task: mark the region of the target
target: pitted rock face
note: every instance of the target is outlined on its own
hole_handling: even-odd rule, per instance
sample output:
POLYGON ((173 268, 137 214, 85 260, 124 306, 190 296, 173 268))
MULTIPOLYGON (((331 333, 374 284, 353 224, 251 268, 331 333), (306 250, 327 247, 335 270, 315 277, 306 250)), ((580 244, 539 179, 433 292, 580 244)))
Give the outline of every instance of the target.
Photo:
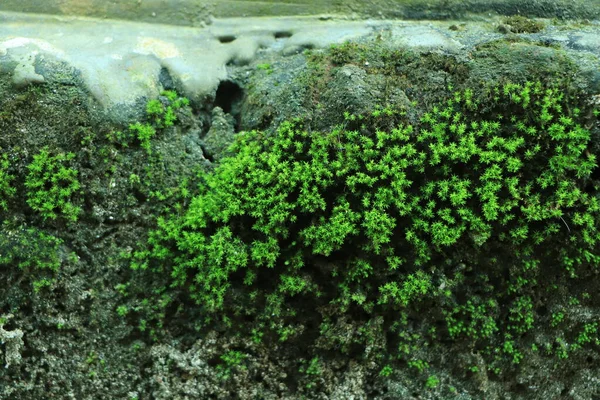
MULTIPOLYGON (((20 14, 0 11, 0 71, 10 71, 13 84, 18 87, 52 81, 57 76, 48 65, 61 65, 69 70, 77 84, 81 83, 104 108, 125 110, 157 96, 163 88, 161 80, 166 70, 179 92, 196 102, 214 101, 219 84, 229 78, 229 68, 249 66, 266 53, 283 57, 309 49, 324 48, 350 40, 358 40, 376 35, 384 35, 393 45, 447 53, 467 52, 480 44, 503 37, 497 30, 495 22, 472 22, 464 32, 451 30, 452 22, 363 20, 350 20, 346 18, 296 17, 214 19, 210 25, 190 27, 72 17, 54 17, 46 15, 20 14)), ((586 27, 585 32, 549 29, 533 34, 522 34, 528 38, 558 44, 573 52, 585 52, 600 55, 600 49, 591 38, 599 34, 600 28, 593 26, 586 27)))

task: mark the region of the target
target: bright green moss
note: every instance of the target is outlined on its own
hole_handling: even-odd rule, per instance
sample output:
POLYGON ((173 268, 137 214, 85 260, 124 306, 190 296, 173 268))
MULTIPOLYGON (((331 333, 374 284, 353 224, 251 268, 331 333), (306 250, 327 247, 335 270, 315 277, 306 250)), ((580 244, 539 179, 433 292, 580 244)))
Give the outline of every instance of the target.
POLYGON ((439 378, 436 377, 438 376, 432 375, 427 378, 427 380, 424 386, 428 389, 434 389, 439 386, 440 382, 439 378))
POLYGON ((152 125, 148 124, 143 124, 138 122, 130 125, 129 128, 130 132, 134 134, 137 138, 139 142, 141 147, 149 153, 151 152, 151 141, 156 134, 156 129, 152 125))
POLYGON ((188 99, 184 97, 179 97, 175 91, 164 91, 160 93, 165 98, 164 102, 159 99, 150 100, 146 105, 146 115, 149 122, 142 123, 138 122, 129 125, 128 131, 123 132, 117 131, 107 134, 107 138, 111 143, 120 145, 127 148, 136 138, 140 146, 149 154, 151 154, 152 140, 164 129, 173 126, 177 119, 177 111, 182 108, 190 104, 188 99))
POLYGON ((219 357, 222 363, 217 366, 217 372, 219 377, 224 380, 228 380, 231 376, 234 371, 238 369, 246 369, 246 367, 243 363, 247 356, 239 351, 230 350, 219 357))
POLYGON ((82 209, 77 205, 75 198, 80 191, 81 186, 78 177, 78 171, 68 166, 75 157, 74 153, 52 155, 47 147, 34 156, 33 160, 28 166, 29 172, 24 183, 27 189, 27 204, 45 219, 55 219, 59 216, 75 223, 82 209))
MULTIPOLYGON (((283 123, 272 136, 258 131, 240 133, 231 148, 233 156, 222 160, 212 173, 202 175, 203 183, 186 209, 160 218, 145 247, 134 254, 133 268, 153 270, 168 279, 171 286, 186 291, 207 315, 254 314, 258 325, 285 339, 297 335, 294 323, 310 317, 331 340, 342 340, 325 317, 314 311, 327 304, 346 316, 371 333, 385 325, 397 336, 397 354, 423 371, 429 363, 415 354, 427 343, 424 335, 408 332, 407 312, 417 312, 433 340, 441 336, 485 348, 490 358, 517 364, 524 357, 517 335, 525 335, 536 327, 534 288, 542 283, 542 267, 575 278, 600 264, 599 197, 582 189, 597 165, 595 157, 587 151, 592 135, 575 120, 560 89, 536 83, 508 84, 478 93, 471 90, 454 93, 447 102, 433 107, 416 122, 402 121, 401 114, 391 110, 366 116, 346 115, 344 124, 329 132, 311 132, 299 120, 283 123), (427 313, 443 318, 447 329, 438 332, 426 325, 437 321, 427 313), (383 316, 385 324, 373 323, 383 316)), ((366 344, 367 334, 344 342, 366 344)))
POLYGON ((189 105, 189 101, 187 98, 179 97, 175 91, 164 91, 160 93, 168 100, 166 104, 157 99, 150 100, 146 106, 146 113, 153 121, 155 127, 159 128, 172 127, 177 118, 175 112, 177 110, 184 106, 189 105))

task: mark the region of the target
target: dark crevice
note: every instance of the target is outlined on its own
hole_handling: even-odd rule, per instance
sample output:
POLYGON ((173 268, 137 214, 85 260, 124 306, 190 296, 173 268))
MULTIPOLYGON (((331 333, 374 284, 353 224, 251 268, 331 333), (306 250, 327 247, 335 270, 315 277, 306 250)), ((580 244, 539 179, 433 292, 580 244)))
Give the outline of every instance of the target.
POLYGON ((263 131, 268 129, 272 125, 274 117, 272 114, 267 114, 262 117, 259 126, 258 124, 258 129, 263 131))
POLYGON ((219 43, 227 44, 225 43, 230 43, 236 40, 236 36, 232 35, 223 35, 216 38, 221 42, 219 43))
POLYGON ((590 178, 595 181, 600 181, 600 167, 597 166, 592 170, 590 178))
POLYGON ((226 113, 230 114, 235 119, 235 131, 238 133, 241 119, 241 106, 244 95, 243 89, 237 83, 227 80, 220 82, 216 93, 214 105, 219 107, 226 113))
POLYGON ((234 57, 227 61, 226 66, 246 66, 250 64, 250 61, 246 59, 240 59, 236 57, 234 57))
POLYGON ((542 317, 547 315, 548 311, 547 306, 543 305, 537 310, 538 314, 538 315, 542 316, 542 317))
POLYGON ((274 36, 276 39, 289 38, 293 35, 293 33, 288 31, 278 31, 274 33, 274 36))
POLYGON ((207 147, 203 145, 200 146, 201 148, 204 156, 210 163, 214 163, 215 161, 214 157, 211 151, 206 148, 207 147))
POLYGON ((139 204, 142 204, 146 202, 147 200, 147 196, 141 191, 137 189, 134 189, 133 191, 133 195, 136 200, 137 200, 139 204))
POLYGON ((241 88, 235 83, 231 81, 222 81, 219 85, 216 92, 215 102, 215 106, 221 107, 225 113, 231 113, 233 109, 235 104, 239 102, 243 94, 241 88))
POLYGON ((599 191, 600 183, 600 169, 599 167, 595 167, 592 171, 590 175, 590 178, 586 184, 585 189, 584 189, 586 193, 591 194, 597 191, 599 191))
POLYGON ((513 387, 514 392, 521 394, 525 394, 529 391, 527 391, 527 387, 523 384, 521 383, 519 383, 513 387))
POLYGON ((310 43, 307 43, 300 45, 298 49, 300 53, 306 50, 311 50, 315 49, 316 46, 314 44, 310 43))
POLYGON ((174 90, 175 86, 174 81, 168 69, 164 67, 162 67, 159 74, 159 81, 162 86, 164 90, 174 90))

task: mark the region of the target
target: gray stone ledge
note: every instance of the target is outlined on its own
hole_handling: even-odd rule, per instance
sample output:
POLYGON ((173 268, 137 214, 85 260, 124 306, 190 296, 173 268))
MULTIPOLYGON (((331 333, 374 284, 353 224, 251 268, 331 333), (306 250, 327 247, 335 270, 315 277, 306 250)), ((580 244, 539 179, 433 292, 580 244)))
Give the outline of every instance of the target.
POLYGON ((97 18, 119 19, 153 23, 189 26, 201 26, 210 22, 211 16, 219 18, 267 16, 288 16, 325 14, 342 15, 349 18, 416 19, 466 19, 475 14, 513 15, 518 14, 532 17, 570 19, 586 19, 591 20, 600 18, 600 1, 586 0, 370 0, 347 0, 341 1, 321 0, 151 0, 4 0, 0 4, 0 11, 81 16, 97 18))

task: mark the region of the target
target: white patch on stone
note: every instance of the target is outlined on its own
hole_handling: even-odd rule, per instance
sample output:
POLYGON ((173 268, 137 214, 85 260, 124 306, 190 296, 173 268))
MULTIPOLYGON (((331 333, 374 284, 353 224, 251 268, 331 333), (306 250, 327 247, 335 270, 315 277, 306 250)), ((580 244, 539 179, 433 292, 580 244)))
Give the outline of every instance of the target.
POLYGON ((163 41, 159 39, 148 37, 139 37, 135 48, 134 52, 139 54, 148 55, 152 54, 161 59, 165 59, 178 57, 182 56, 179 50, 174 44, 163 41))
POLYGON ((0 43, 0 49, 8 49, 22 47, 26 46, 31 44, 37 46, 41 50, 49 52, 56 54, 63 52, 53 46, 49 42, 42 40, 38 39, 34 39, 22 37, 15 37, 17 38, 12 38, 0 43))
POLYGON ((13 84, 17 87, 23 87, 33 83, 43 83, 45 80, 43 76, 35 72, 35 67, 34 65, 36 57, 39 52, 37 51, 33 51, 29 54, 21 57, 16 58, 17 64, 14 70, 12 78, 13 84))
POLYGON ((575 45, 580 47, 586 50, 596 52, 600 52, 600 42, 596 33, 580 32, 574 41, 575 45))
POLYGON ((465 47, 458 42, 447 35, 441 33, 435 29, 425 26, 408 26, 404 27, 399 27, 393 30, 392 37, 395 41, 405 46, 412 47, 416 47, 432 49, 434 48, 441 49, 457 49, 465 47))

